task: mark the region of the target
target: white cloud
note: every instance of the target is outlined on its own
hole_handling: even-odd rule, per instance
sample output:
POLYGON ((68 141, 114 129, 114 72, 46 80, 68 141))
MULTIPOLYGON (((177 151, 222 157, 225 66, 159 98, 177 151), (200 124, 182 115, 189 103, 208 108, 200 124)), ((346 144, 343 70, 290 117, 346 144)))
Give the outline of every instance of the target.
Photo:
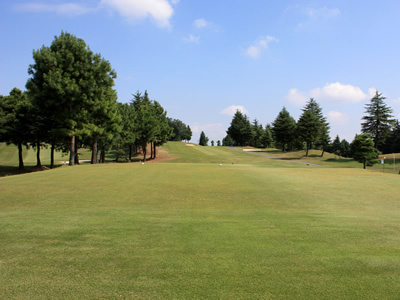
POLYGON ((309 98, 305 93, 298 90, 294 88, 293 88, 289 90, 288 94, 285 99, 286 101, 290 103, 298 106, 303 105, 309 100, 309 98))
POLYGON ((87 13, 93 10, 82 5, 75 3, 70 3, 65 3, 56 4, 34 3, 24 3, 18 4, 14 7, 17 11, 21 11, 35 13, 55 13, 61 15, 73 16, 82 15, 87 13))
POLYGON ((304 92, 293 88, 289 90, 288 96, 285 97, 286 101, 295 105, 301 105, 306 103, 309 98, 314 98, 318 101, 329 103, 337 104, 342 103, 357 103, 366 99, 370 96, 365 93, 358 87, 352 85, 344 84, 337 82, 335 83, 327 83, 324 87, 311 89, 309 92, 304 92))
MULTIPOLYGON (((150 17, 154 20, 159 27, 170 27, 170 19, 172 16, 174 11, 170 3, 166 0, 102 0, 101 5, 109 6, 119 12, 123 16, 131 21, 135 21, 144 19, 150 17)), ((175 4, 178 2, 174 1, 172 2, 175 4)))
POLYGON ((359 102, 368 98, 368 95, 363 92, 360 88, 352 85, 348 85, 337 82, 335 83, 328 83, 322 88, 317 88, 313 89, 310 93, 311 97, 316 98, 320 98, 325 101, 334 102, 359 102))
POLYGON ((246 49, 246 55, 250 57, 255 59, 259 57, 261 54, 261 52, 268 48, 269 44, 272 42, 278 42, 278 38, 277 40, 275 37, 267 35, 263 38, 259 39, 246 49))
POLYGON ((201 18, 200 19, 196 19, 193 24, 196 28, 203 28, 207 26, 208 24, 208 23, 205 19, 201 18))
POLYGON ((314 18, 330 18, 339 16, 341 13, 340 9, 336 8, 332 8, 323 7, 319 8, 308 8, 306 9, 306 13, 309 17, 314 18))
POLYGON ((221 111, 221 114, 229 115, 230 116, 234 116, 236 112, 236 111, 240 111, 241 113, 246 114, 248 113, 247 109, 244 106, 240 105, 232 105, 228 107, 221 111))
POLYGON ((195 143, 198 143, 201 132, 202 130, 209 139, 209 143, 207 144, 211 145, 211 141, 214 140, 215 144, 219 139, 222 143, 222 138, 226 136, 226 129, 225 125, 221 123, 201 124, 197 123, 189 124, 192 131, 192 137, 191 141, 195 143))
POLYGON ((184 38, 184 41, 191 43, 196 43, 197 45, 200 41, 200 36, 194 36, 190 34, 189 36, 184 38))
POLYGON ((370 98, 373 98, 376 94, 376 90, 377 92, 376 88, 369 88, 368 90, 368 94, 370 98))
POLYGON ((337 17, 340 16, 341 12, 339 8, 333 8, 323 7, 315 8, 295 6, 294 8, 297 10, 300 10, 301 13, 307 17, 307 19, 303 22, 297 24, 297 29, 302 29, 311 25, 320 24, 325 20, 329 20, 337 17))
POLYGON ((344 124, 348 122, 350 118, 349 117, 347 114, 337 111, 329 111, 327 114, 327 118, 329 122, 340 124, 344 124))

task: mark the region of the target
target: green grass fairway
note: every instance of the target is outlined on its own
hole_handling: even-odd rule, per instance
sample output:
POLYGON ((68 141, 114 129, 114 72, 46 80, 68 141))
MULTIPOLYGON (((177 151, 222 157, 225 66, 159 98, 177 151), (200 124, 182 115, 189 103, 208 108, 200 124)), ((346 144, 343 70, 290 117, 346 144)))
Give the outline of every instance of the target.
POLYGON ((176 159, 152 163, 137 163, 90 165, 63 167, 48 171, 0 178, 0 299, 104 299, 108 298, 147 299, 398 299, 400 288, 400 176, 355 168, 343 168, 324 166, 310 166, 290 161, 280 161, 219 147, 192 147, 179 143, 168 143, 164 148, 176 159))

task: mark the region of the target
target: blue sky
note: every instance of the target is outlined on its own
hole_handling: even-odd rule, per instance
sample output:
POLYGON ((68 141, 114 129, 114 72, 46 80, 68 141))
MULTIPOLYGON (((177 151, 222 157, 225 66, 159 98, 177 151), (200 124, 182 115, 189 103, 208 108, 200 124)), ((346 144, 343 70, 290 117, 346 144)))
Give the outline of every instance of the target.
POLYGON ((245 112, 251 121, 256 119, 264 125, 273 122, 283 105, 297 121, 306 100, 312 97, 319 103, 331 126, 331 137, 339 136, 351 142, 355 134, 360 132, 360 125, 365 106, 377 89, 387 97, 386 102, 392 109, 395 117, 400 119, 400 17, 400 1, 340 0, 313 1, 221 0, 96 0, 85 1, 73 0, 2 0, 0 6, 0 94, 7 95, 14 86, 23 90, 28 77, 27 68, 33 62, 32 51, 44 45, 49 46, 54 38, 63 30, 82 38, 95 53, 99 53, 112 64, 118 76, 115 82, 119 102, 129 102, 136 91, 148 91, 151 98, 159 101, 168 112, 168 117, 177 118, 190 125, 193 131, 193 143, 198 141, 202 129, 211 140, 222 140, 237 108, 245 112))

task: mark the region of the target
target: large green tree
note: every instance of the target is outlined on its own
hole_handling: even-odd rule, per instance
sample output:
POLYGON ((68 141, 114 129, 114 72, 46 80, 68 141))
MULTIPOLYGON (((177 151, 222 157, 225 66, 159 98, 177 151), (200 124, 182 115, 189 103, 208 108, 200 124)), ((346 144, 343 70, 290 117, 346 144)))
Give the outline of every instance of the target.
POLYGON ((238 110, 237 110, 231 122, 230 126, 227 131, 227 134, 235 141, 235 145, 242 146, 250 145, 249 144, 253 135, 252 127, 250 122, 245 114, 244 114, 238 110))
POLYGON ((303 112, 299 119, 297 123, 297 127, 299 135, 301 136, 306 145, 306 157, 308 157, 309 151, 311 148, 313 143, 318 144, 327 145, 329 141, 329 126, 326 120, 322 114, 322 110, 317 102, 312 98, 306 103, 306 105, 302 110, 303 112))
POLYGON ((371 166, 377 162, 378 153, 374 146, 374 142, 372 139, 370 134, 366 133, 358 135, 357 134, 351 145, 351 149, 354 154, 353 158, 357 161, 361 163, 363 163, 363 167, 365 170, 366 166, 371 166))
POLYGON ((377 90, 375 95, 365 107, 365 111, 366 115, 362 117, 363 122, 361 123, 363 133, 369 133, 374 142, 375 148, 377 149, 381 149, 386 138, 390 133, 391 127, 394 123, 392 113, 392 109, 387 106, 384 101, 386 98, 381 95, 377 90))
POLYGON ((275 142, 281 147, 284 153, 287 149, 288 145, 290 145, 296 138, 296 123, 293 117, 292 118, 284 106, 272 124, 272 131, 274 138, 275 142))
POLYGON ((31 130, 32 120, 30 114, 32 106, 27 95, 17 88, 15 88, 10 92, 9 96, 4 97, 0 97, 1 116, 0 141, 6 142, 8 144, 15 144, 18 148, 19 169, 24 169, 23 154, 23 146, 27 146, 32 139, 31 130))
POLYGON ((70 150, 70 165, 74 165, 76 158, 76 153, 75 137, 89 135, 93 138, 93 147, 97 145, 96 141, 104 131, 104 127, 113 116, 107 116, 108 111, 114 116, 114 107, 116 99, 116 95, 112 88, 116 74, 111 68, 109 62, 101 58, 100 54, 94 54, 89 48, 84 41, 69 33, 62 32, 59 37, 57 35, 49 47, 44 46, 33 52, 34 64, 30 65, 28 72, 31 76, 26 85, 29 94, 33 100, 33 104, 45 118, 42 123, 43 127, 47 128, 46 142, 52 144, 52 162, 55 145, 64 144, 69 138, 70 150))

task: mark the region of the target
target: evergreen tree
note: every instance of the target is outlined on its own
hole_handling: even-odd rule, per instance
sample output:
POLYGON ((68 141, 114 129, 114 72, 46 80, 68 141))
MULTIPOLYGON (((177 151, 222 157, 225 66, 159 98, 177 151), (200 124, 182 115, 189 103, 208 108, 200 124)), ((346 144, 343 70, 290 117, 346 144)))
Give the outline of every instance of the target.
POLYGON ((224 139, 223 137, 222 144, 224 146, 234 146, 234 142, 235 143, 233 139, 229 136, 231 135, 227 135, 224 139))
POLYGON ((241 146, 245 146, 249 145, 253 135, 251 125, 246 115, 242 114, 239 110, 237 110, 231 122, 231 124, 227 131, 227 134, 234 140, 235 144, 236 145, 241 146))
POLYGON ((273 137, 272 129, 270 124, 267 124, 265 127, 264 133, 262 136, 262 143, 264 148, 269 148, 273 147, 274 144, 273 137))
POLYGON ((190 140, 192 136, 192 132, 189 126, 187 125, 183 122, 181 120, 168 118, 168 122, 169 126, 173 129, 173 131, 169 139, 169 140, 174 141, 181 141, 185 140, 188 141, 190 140))
POLYGON ((219 139, 217 142, 217 146, 221 146, 221 143, 219 139))
POLYGON ((251 125, 252 127, 252 137, 250 145, 257 148, 264 148, 263 139, 263 137, 265 133, 263 129, 263 127, 261 123, 260 124, 256 118, 251 125))
POLYGON ((136 142, 141 148, 143 152, 143 161, 146 161, 147 149, 148 144, 154 141, 158 129, 157 126, 157 118, 152 104, 148 95, 147 91, 144 92, 146 93, 142 96, 140 92, 135 95, 132 104, 134 106, 136 118, 134 127, 136 132, 136 142))
POLYGON ((283 108, 279 113, 275 120, 272 124, 272 131, 274 138, 275 142, 281 147, 283 152, 287 151, 287 147, 296 139, 296 123, 294 119, 290 115, 284 106, 283 108))
POLYGON ((208 146, 208 139, 209 141, 208 137, 206 137, 205 133, 202 131, 200 135, 199 144, 199 145, 204 146, 208 146))
POLYGON ((322 114, 322 111, 318 103, 312 98, 311 98, 302 110, 303 114, 301 115, 297 124, 299 134, 302 138, 306 145, 306 157, 308 157, 309 150, 311 149, 313 143, 317 143, 320 141, 322 145, 326 145, 329 140, 329 126, 326 121, 322 114))
POLYGON ((400 125, 399 120, 395 120, 395 121, 392 128, 390 133, 387 137, 384 143, 382 151, 384 153, 396 153, 400 152, 400 125))
POLYGON ((320 135, 316 143, 319 147, 320 145, 322 149, 321 157, 323 157, 325 151, 328 151, 330 142, 329 129, 329 125, 325 122, 324 122, 321 129, 320 135))
POLYGON ((340 143, 340 149, 342 150, 340 150, 343 157, 351 157, 351 148, 349 142, 346 141, 348 140, 343 139, 340 143))
POLYGON ((187 142, 191 140, 192 136, 192 131, 189 125, 187 125, 185 132, 184 130, 183 140, 186 140, 187 142))
POLYGON ((32 139, 30 123, 32 124, 30 113, 32 105, 28 98, 27 94, 16 88, 14 88, 7 97, 0 97, 0 104, 2 117, 1 124, 2 126, 0 130, 0 141, 6 142, 8 144, 15 144, 18 148, 19 169, 24 169, 23 154, 22 155, 23 146, 27 146, 32 139))
POLYGON ((386 138, 390 133, 391 126, 394 124, 394 120, 392 118, 392 110, 384 102, 385 98, 377 90, 375 95, 365 107, 365 111, 366 115, 362 118, 365 121, 361 124, 363 133, 369 133, 374 142, 376 149, 381 149, 386 138))
POLYGON ((332 152, 337 155, 340 155, 341 153, 341 141, 338 135, 337 135, 335 139, 333 141, 331 147, 331 152, 332 152))
POLYGON ((354 154, 353 158, 357 161, 361 163, 363 163, 363 167, 365 170, 366 166, 371 166, 376 163, 377 163, 378 152, 377 151, 374 147, 374 142, 372 139, 370 134, 366 133, 364 134, 356 135, 355 139, 354 140, 351 145, 351 148, 354 154))
MULTIPOLYGON (((93 54, 84 41, 68 33, 62 32, 60 36, 56 37, 48 48, 44 46, 40 49, 33 52, 34 64, 30 65, 28 72, 32 77, 28 80, 26 87, 35 107, 43 117, 41 126, 47 130, 45 142, 52 144, 52 166, 54 159, 54 149, 65 145, 66 140, 70 139, 70 165, 74 165, 76 160, 75 145, 76 136, 91 135, 95 141, 104 130, 102 118, 110 119, 107 115, 109 107, 108 102, 115 106, 116 95, 112 88, 116 74, 111 68, 109 62, 102 59, 99 54, 93 54)), ((111 108, 112 114, 114 115, 115 108, 111 108)))

